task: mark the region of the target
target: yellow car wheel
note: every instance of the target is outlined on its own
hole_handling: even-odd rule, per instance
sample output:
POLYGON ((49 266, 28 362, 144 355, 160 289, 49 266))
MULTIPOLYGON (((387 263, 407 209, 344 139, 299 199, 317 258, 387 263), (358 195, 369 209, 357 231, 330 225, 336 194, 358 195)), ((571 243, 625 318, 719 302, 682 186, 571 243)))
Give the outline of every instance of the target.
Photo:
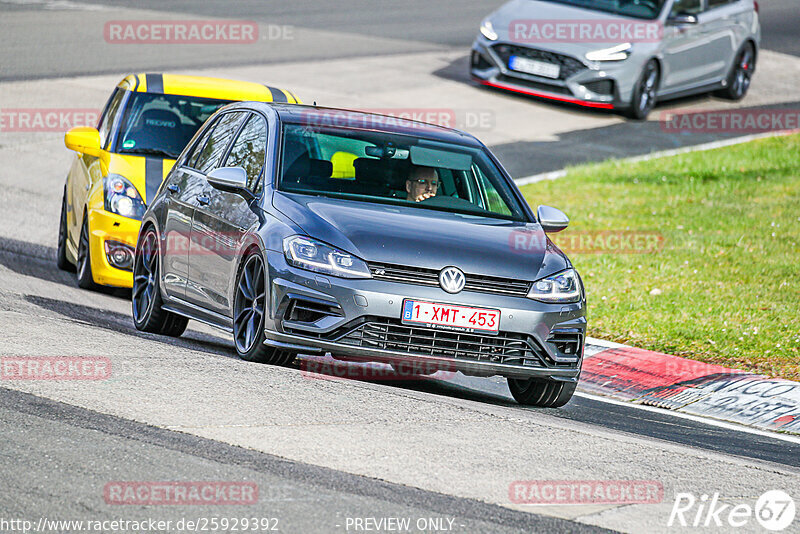
POLYGON ((78 287, 85 289, 98 289, 99 286, 94 282, 91 265, 91 260, 89 236, 88 223, 86 216, 84 216, 80 234, 78 249, 77 274, 78 287))
POLYGON ((75 272, 76 270, 75 266, 69 261, 66 254, 67 244, 67 230, 66 207, 66 191, 62 199, 61 213, 59 227, 57 253, 57 265, 59 269, 70 272, 75 272))

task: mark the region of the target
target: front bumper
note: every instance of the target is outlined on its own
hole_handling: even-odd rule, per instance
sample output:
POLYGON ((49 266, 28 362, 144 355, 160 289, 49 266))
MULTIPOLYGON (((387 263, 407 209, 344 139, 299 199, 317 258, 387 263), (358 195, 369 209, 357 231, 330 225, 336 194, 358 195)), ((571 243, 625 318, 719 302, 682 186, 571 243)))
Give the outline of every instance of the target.
POLYGON ((421 363, 427 367, 484 376, 499 375, 521 378, 539 377, 576 382, 580 373, 586 329, 585 302, 570 304, 545 304, 525 298, 464 291, 454 296, 435 287, 371 279, 348 280, 325 276, 288 266, 281 252, 268 252, 270 308, 265 324, 265 343, 279 348, 310 353, 330 353, 337 357, 365 361, 421 363), (400 320, 403 302, 407 297, 441 303, 499 309, 501 313, 498 336, 403 325, 400 320), (569 339, 571 345, 558 344, 557 339, 569 339))
POLYGON ((623 61, 598 64, 544 49, 497 41, 491 42, 480 36, 473 44, 472 48, 470 69, 473 80, 480 84, 526 95, 598 109, 616 109, 630 106, 633 90, 640 69, 635 68, 633 57, 623 61), (528 74, 510 69, 505 59, 496 51, 503 46, 530 50, 556 56, 560 56, 580 68, 571 68, 566 76, 554 79, 528 74))
POLYGON ((88 227, 90 239, 90 250, 92 274, 95 282, 101 285, 126 288, 132 288, 133 284, 132 272, 118 268, 111 264, 106 252, 106 242, 115 242, 125 244, 135 249, 141 222, 109 212, 103 209, 90 209, 88 215, 88 227))

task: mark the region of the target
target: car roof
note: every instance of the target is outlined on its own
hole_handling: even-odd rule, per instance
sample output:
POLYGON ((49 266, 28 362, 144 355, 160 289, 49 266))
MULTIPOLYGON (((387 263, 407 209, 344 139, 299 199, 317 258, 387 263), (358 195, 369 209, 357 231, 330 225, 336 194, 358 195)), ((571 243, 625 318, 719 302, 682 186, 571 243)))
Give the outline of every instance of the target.
POLYGON ((297 103, 301 101, 290 91, 252 82, 210 77, 172 74, 166 73, 142 73, 128 75, 116 86, 122 89, 137 92, 160 94, 191 96, 202 98, 212 98, 224 100, 297 103))
MULTIPOLYGON (((271 104, 268 106, 275 110, 282 122, 370 130, 415 136, 434 140, 478 147, 483 147, 482 143, 470 134, 456 129, 389 115, 352 110, 304 105, 293 105, 271 104)), ((456 115, 443 109, 439 111, 451 116, 456 115)), ((398 113, 404 112, 398 107, 398 113)), ((409 109, 410 114, 415 110, 409 109)))

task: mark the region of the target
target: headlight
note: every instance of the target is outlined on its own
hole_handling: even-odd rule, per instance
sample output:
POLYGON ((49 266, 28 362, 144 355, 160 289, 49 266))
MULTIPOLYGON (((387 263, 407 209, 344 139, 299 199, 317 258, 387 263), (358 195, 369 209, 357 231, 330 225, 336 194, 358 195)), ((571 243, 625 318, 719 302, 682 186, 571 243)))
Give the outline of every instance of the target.
POLYGON ((553 303, 571 303, 580 301, 582 296, 582 287, 578 275, 574 269, 569 269, 546 278, 534 282, 527 296, 532 299, 544 302, 553 303))
POLYGON ((284 250, 287 261, 292 265, 300 268, 344 278, 371 278, 370 270, 364 261, 347 253, 338 250, 317 240, 302 236, 291 236, 284 239, 284 250))
POLYGON ((145 204, 136 188, 125 178, 116 174, 110 174, 104 178, 104 210, 126 217, 134 219, 141 220, 146 208, 145 204))
POLYGON ((480 32, 487 40, 493 41, 498 39, 498 35, 494 29, 491 21, 487 19, 483 21, 480 27, 480 32))
POLYGON ((627 59, 629 57, 632 47, 631 43, 624 43, 610 48, 589 52, 585 54, 586 59, 592 61, 619 61, 627 59))

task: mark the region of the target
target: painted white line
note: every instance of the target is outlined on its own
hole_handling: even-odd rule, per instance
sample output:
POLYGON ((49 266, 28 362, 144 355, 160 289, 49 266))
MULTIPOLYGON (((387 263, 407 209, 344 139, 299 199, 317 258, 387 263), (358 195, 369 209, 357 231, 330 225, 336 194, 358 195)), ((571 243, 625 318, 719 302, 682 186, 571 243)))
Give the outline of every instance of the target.
MULTIPOLYGON (((629 162, 633 163, 694 152, 697 152, 738 145, 760 139, 790 135, 797 132, 796 130, 787 131, 768 132, 712 142, 675 149, 654 152, 643 155, 617 159, 613 158, 606 161, 623 162, 629 162)), ((514 180, 518 187, 548 180, 554 180, 566 176, 568 172, 566 169, 562 169, 521 178, 514 180)))
POLYGON ((620 406, 628 407, 689 420, 696 422, 729 430, 743 432, 788 442, 796 444, 800 444, 800 437, 776 432, 764 431, 738 424, 725 422, 709 417, 702 417, 657 407, 630 402, 626 402, 578 391, 574 394, 580 397, 620 406))

